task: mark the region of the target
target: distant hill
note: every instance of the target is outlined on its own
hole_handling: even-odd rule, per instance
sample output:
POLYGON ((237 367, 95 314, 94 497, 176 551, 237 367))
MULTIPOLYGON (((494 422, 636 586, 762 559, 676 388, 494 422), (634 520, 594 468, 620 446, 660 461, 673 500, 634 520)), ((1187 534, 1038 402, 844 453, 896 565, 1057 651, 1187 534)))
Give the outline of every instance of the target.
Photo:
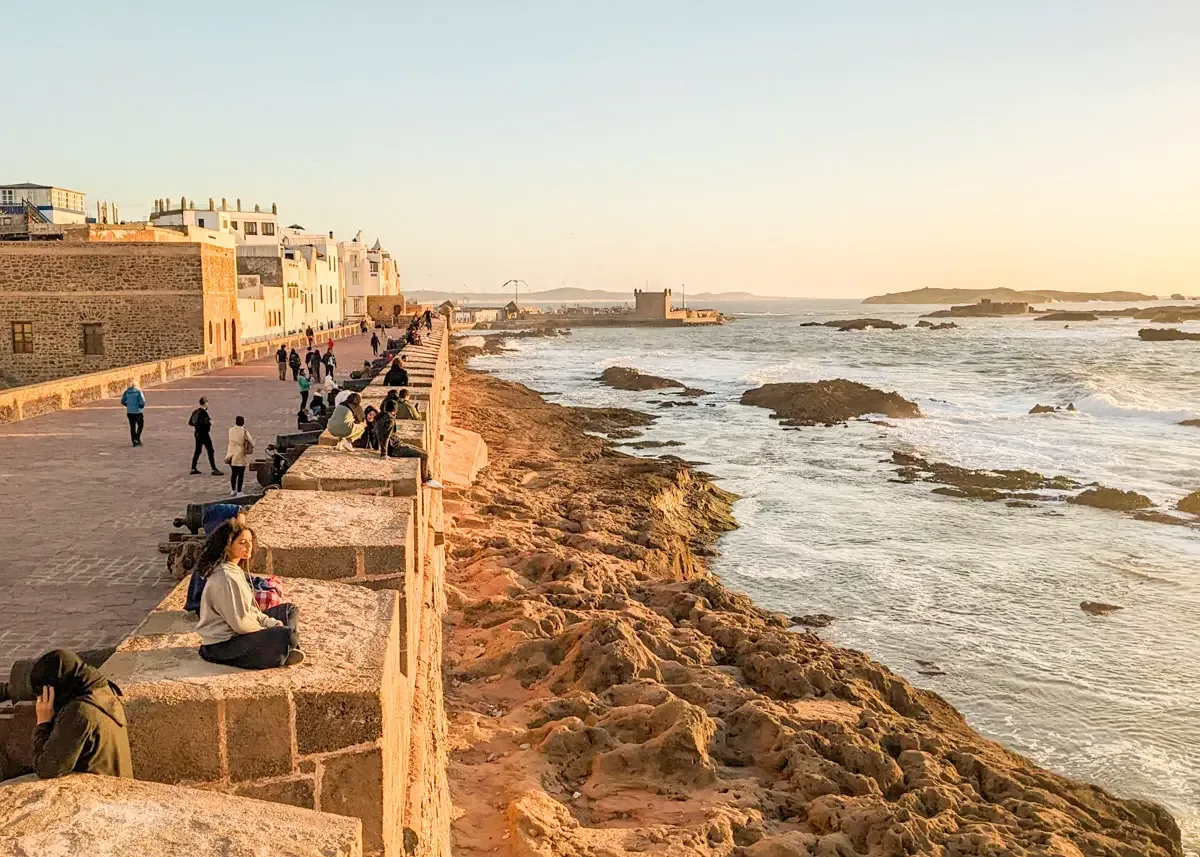
POLYGON ((869 297, 864 300, 863 304, 962 304, 975 303, 982 299, 989 299, 996 302, 1011 302, 1022 301, 1028 303, 1107 301, 1155 301, 1157 297, 1129 291, 1115 291, 1095 293, 1048 290, 1036 290, 1020 291, 1007 288, 989 289, 958 289, 925 288, 916 290, 869 297))
MULTIPOLYGON (((620 292, 569 287, 563 287, 543 291, 523 292, 519 295, 521 302, 538 303, 568 303, 581 302, 632 303, 634 299, 632 290, 620 292)), ((422 303, 440 303, 446 300, 459 302, 465 299, 476 305, 503 305, 513 299, 513 292, 454 292, 419 290, 405 293, 409 300, 422 303)), ((687 299, 690 306, 697 306, 704 302, 723 302, 773 299, 742 292, 725 292, 717 293, 703 292, 695 294, 688 293, 687 299)), ((682 299, 682 293, 675 291, 674 298, 682 299)))

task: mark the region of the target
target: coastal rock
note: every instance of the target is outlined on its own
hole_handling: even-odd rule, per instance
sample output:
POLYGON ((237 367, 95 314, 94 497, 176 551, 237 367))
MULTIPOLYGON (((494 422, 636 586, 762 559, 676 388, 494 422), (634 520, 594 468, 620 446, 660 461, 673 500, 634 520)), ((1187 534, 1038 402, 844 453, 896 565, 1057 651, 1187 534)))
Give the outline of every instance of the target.
POLYGON ((1196 427, 1200 428, 1200 419, 1185 419, 1178 424, 1182 426, 1192 427, 1196 427))
POLYGON ((1028 412, 1030 415, 1063 412, 1076 412, 1073 402, 1064 407, 1039 404, 1037 404, 1028 412))
POLYGON ((836 617, 828 614, 819 613, 815 614, 809 614, 790 617, 790 621, 793 626, 799 626, 813 628, 819 628, 826 627, 834 621, 836 617))
POLYGON ((933 493, 960 498, 990 501, 1011 501, 1022 502, 1051 500, 1053 496, 1033 493, 1039 491, 1063 492, 1080 488, 1079 484, 1066 476, 1047 476, 1030 470, 992 470, 964 468, 940 462, 933 462, 916 455, 897 451, 893 453, 892 463, 900 466, 897 472, 901 482, 911 482, 919 480, 940 483, 948 487, 934 489, 933 493))
POLYGON ((454 422, 485 436, 490 464, 462 504, 461 520, 483 516, 484 527, 451 528, 446 580, 456 594, 445 619, 446 708, 451 714, 448 772, 456 814, 454 854, 506 853, 523 857, 647 854, 699 857, 764 857, 1034 854, 1181 857, 1179 829, 1165 810, 1145 801, 1119 799, 1098 787, 1061 777, 979 736, 943 698, 914 686, 860 652, 834 647, 718 583, 703 562, 720 533, 733 527, 731 496, 683 465, 611 453, 605 440, 583 433, 580 412, 530 399, 525 388, 484 374, 461 372, 455 377, 454 422), (531 520, 590 522, 587 536, 528 525, 531 520), (484 513, 501 506, 526 512, 527 520, 484 513))
POLYGON ((614 366, 604 370, 597 380, 610 387, 628 391, 642 391, 675 388, 686 389, 686 385, 674 380, 643 373, 636 369, 624 367, 614 366))
POLYGON ((878 329, 898 330, 903 329, 907 326, 887 320, 874 318, 861 318, 859 319, 830 321, 825 323, 825 326, 832 327, 842 332, 859 330, 878 329))
POLYGON ((948 322, 936 324, 924 319, 917 322, 916 327, 936 331, 952 329, 957 329, 959 326, 954 322, 948 322))
POLYGON ((1097 293, 1050 290, 1016 290, 1009 288, 977 289, 927 288, 869 297, 864 300, 863 304, 912 304, 923 305, 975 303, 980 301, 1037 303, 1054 302, 1116 301, 1129 302, 1157 300, 1156 296, 1127 291, 1113 291, 1097 293))
POLYGON ((1120 606, 1099 602, 1085 601, 1080 603, 1080 609, 1092 615, 1106 615, 1124 609, 1120 606))
POLYGON ((1097 315, 1091 312, 1081 311, 1060 311, 1058 312, 1048 312, 1036 317, 1034 321, 1048 321, 1052 322, 1065 321, 1083 321, 1087 322, 1099 320, 1097 315))
POLYGON ((641 432, 634 430, 651 424, 656 420, 654 416, 630 409, 618 408, 597 408, 577 407, 572 409, 581 419, 585 431, 605 434, 611 438, 626 438, 637 436, 641 432))
POLYGON ((772 383, 745 392, 740 399, 742 404, 772 409, 772 418, 782 420, 784 426, 832 425, 869 414, 882 414, 892 418, 917 418, 922 416, 918 406, 893 392, 884 392, 860 383, 842 379, 809 383, 772 383))
POLYGON ((1139 330, 1139 337, 1144 341, 1200 341, 1200 332, 1187 332, 1172 328, 1144 328, 1139 330))
POLYGON ((1085 490, 1076 496, 1068 499, 1070 503, 1118 511, 1132 511, 1149 508, 1154 505, 1150 498, 1133 491, 1126 491, 1100 486, 1085 490))
POLYGON ((1175 507, 1180 511, 1190 514, 1200 516, 1200 491, 1196 491, 1191 493, 1178 501, 1175 507))
POLYGON ((662 441, 648 440, 628 442, 623 442, 616 445, 642 450, 641 449, 683 446, 683 442, 675 440, 662 441))

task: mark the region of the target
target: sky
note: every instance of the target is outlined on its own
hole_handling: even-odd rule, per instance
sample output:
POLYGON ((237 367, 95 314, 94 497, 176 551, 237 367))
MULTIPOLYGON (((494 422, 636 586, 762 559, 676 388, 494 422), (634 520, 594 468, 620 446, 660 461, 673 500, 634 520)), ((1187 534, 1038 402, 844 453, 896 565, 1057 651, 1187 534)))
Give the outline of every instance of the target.
POLYGON ((146 218, 155 197, 277 202, 283 223, 382 240, 399 260, 403 288, 490 291, 514 277, 539 290, 565 285, 621 291, 644 286, 811 297, 854 297, 923 287, 1129 289, 1159 294, 1200 293, 1200 6, 1193 0, 1011 0, 1005 3, 769 0, 506 0, 335 4, 312 2, 8 2, 2 4, 6 66, 21 80, 0 93, 0 181, 53 184, 119 203, 123 219, 146 218))

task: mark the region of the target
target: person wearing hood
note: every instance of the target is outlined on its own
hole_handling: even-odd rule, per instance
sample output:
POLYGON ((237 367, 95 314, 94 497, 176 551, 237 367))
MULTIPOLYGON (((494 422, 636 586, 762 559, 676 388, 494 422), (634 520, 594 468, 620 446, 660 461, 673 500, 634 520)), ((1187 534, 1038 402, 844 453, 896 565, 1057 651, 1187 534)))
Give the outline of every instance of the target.
POLYGON ((141 436, 144 426, 144 410, 146 403, 145 397, 135 381, 131 381, 129 385, 123 393, 120 400, 121 404, 126 407, 132 445, 136 447, 142 445, 141 436))
POLYGON ((296 381, 300 369, 302 365, 300 356, 294 347, 289 351, 288 361, 288 365, 291 370, 293 381, 296 381))
POLYGON ((33 661, 18 661, 11 670, 12 682, 0 682, 0 700, 35 700, 36 725, 33 735, 34 770, 41 779, 50 779, 73 773, 87 773, 132 778, 133 774, 126 718, 120 698, 121 689, 71 651, 53 649, 33 661))
POLYGON ((392 362, 384 378, 384 386, 408 386, 409 380, 408 373, 401 363, 401 359, 397 356, 392 362))

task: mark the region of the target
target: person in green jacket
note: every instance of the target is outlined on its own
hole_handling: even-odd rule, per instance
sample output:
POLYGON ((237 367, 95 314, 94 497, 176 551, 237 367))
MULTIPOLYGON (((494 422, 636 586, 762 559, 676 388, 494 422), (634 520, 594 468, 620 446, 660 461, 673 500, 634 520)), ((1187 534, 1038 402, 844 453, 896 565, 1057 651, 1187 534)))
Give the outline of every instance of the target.
POLYGON ((301 395, 301 411, 306 411, 307 407, 311 383, 306 371, 307 370, 301 369, 297 379, 298 388, 301 395))
POLYGON ((53 649, 34 661, 18 661, 11 670, 12 682, 0 682, 0 700, 35 700, 36 725, 33 736, 34 770, 41 779, 50 779, 72 773, 88 773, 133 778, 126 717, 120 699, 121 689, 71 651, 53 649))

